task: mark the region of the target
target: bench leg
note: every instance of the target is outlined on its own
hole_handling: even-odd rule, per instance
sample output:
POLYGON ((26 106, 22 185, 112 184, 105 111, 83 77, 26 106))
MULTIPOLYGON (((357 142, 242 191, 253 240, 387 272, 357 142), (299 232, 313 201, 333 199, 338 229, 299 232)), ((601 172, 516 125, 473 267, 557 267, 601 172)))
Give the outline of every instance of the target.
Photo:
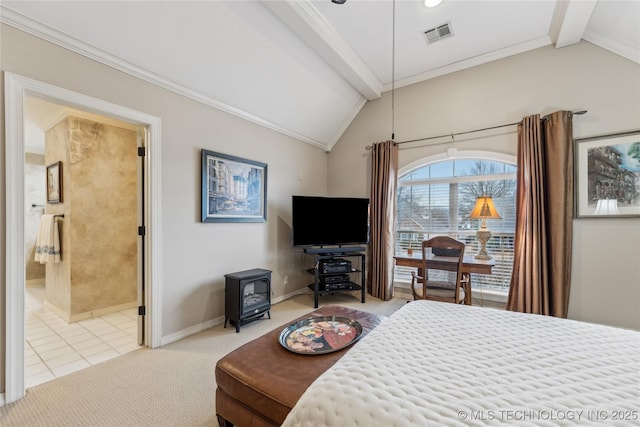
POLYGON ((220 415, 216 414, 217 416, 219 427, 233 427, 233 424, 228 421, 222 417, 220 415))

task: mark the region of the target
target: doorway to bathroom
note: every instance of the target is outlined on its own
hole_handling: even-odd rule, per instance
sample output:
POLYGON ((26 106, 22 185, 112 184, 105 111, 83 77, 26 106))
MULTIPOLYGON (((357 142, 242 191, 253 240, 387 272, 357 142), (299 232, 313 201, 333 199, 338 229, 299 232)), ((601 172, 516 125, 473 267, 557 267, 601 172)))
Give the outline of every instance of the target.
MULTIPOLYGON (((25 347, 26 291, 25 219, 33 204, 42 204, 26 198, 25 179, 26 144, 25 137, 25 103, 31 97, 113 120, 119 120, 135 127, 137 139, 142 147, 135 151, 138 156, 140 177, 137 181, 137 200, 144 209, 136 208, 139 217, 134 232, 138 242, 136 252, 132 255, 136 260, 138 281, 143 287, 137 290, 137 303, 135 307, 123 308, 136 317, 137 327, 136 337, 140 337, 142 346, 153 348, 161 345, 162 291, 161 258, 161 196, 159 188, 161 175, 160 146, 161 123, 159 118, 134 110, 11 73, 4 72, 6 141, 5 150, 7 184, 5 196, 7 224, 12 224, 6 231, 6 310, 4 358, 5 364, 5 386, 4 403, 10 403, 23 397, 25 392, 25 347)), ((76 325, 83 320, 90 321, 110 314, 115 317, 116 312, 103 314, 99 311, 70 310, 66 315, 64 304, 57 303, 57 309, 63 308, 63 313, 55 312, 76 325), (76 317, 89 315, 87 319, 76 317)), ((51 210, 52 214, 62 215, 61 236, 64 242, 65 226, 78 215, 51 210)), ((108 246, 111 236, 108 229, 102 231, 104 244, 108 246)), ((65 188, 63 182, 61 186, 63 201, 65 188)), ((117 200, 120 194, 114 193, 111 198, 117 200)), ((59 206, 55 204, 44 203, 48 206, 59 206)))
POLYGON ((25 126, 25 237, 25 389, 141 348, 143 340, 138 323, 138 303, 142 289, 139 253, 143 242, 138 242, 137 227, 143 211, 138 195, 142 179, 138 147, 144 147, 144 127, 75 109, 32 96, 24 98, 25 126), (45 243, 41 223, 55 225, 58 235, 59 257, 41 257, 45 243), (53 201, 48 186, 52 164, 58 169, 56 196, 53 201))

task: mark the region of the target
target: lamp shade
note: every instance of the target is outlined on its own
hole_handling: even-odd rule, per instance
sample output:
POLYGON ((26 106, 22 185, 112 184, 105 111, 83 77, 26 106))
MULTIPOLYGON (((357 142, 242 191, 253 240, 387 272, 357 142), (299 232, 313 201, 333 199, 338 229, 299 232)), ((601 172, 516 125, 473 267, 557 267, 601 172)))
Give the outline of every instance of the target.
POLYGON ((617 199, 601 199, 597 201, 595 213, 597 215, 618 215, 621 213, 618 209, 617 203, 617 199))
POLYGON ((482 196, 477 198, 476 203, 471 213, 470 212, 469 218, 474 219, 500 219, 502 218, 498 213, 495 207, 491 196, 482 196))

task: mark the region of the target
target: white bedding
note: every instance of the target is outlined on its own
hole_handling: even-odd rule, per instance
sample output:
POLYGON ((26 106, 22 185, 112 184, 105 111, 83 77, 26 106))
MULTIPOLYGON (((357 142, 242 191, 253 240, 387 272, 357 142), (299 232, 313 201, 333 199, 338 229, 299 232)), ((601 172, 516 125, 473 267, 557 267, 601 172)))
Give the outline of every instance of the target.
POLYGON ((428 301, 416 301, 405 305, 355 345, 337 363, 318 378, 301 397, 284 422, 285 427, 299 426, 328 427, 495 425, 640 425, 640 332, 550 317, 428 301))

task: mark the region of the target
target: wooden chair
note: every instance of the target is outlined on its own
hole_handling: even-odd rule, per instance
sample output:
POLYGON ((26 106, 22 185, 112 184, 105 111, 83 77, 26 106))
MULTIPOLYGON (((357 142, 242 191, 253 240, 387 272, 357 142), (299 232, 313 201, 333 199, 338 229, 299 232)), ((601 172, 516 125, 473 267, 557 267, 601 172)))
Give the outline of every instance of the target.
POLYGON ((463 303, 465 299, 465 285, 462 270, 465 244, 447 236, 438 236, 422 242, 422 266, 417 273, 412 271, 411 289, 414 299, 425 299, 456 303, 463 303))

